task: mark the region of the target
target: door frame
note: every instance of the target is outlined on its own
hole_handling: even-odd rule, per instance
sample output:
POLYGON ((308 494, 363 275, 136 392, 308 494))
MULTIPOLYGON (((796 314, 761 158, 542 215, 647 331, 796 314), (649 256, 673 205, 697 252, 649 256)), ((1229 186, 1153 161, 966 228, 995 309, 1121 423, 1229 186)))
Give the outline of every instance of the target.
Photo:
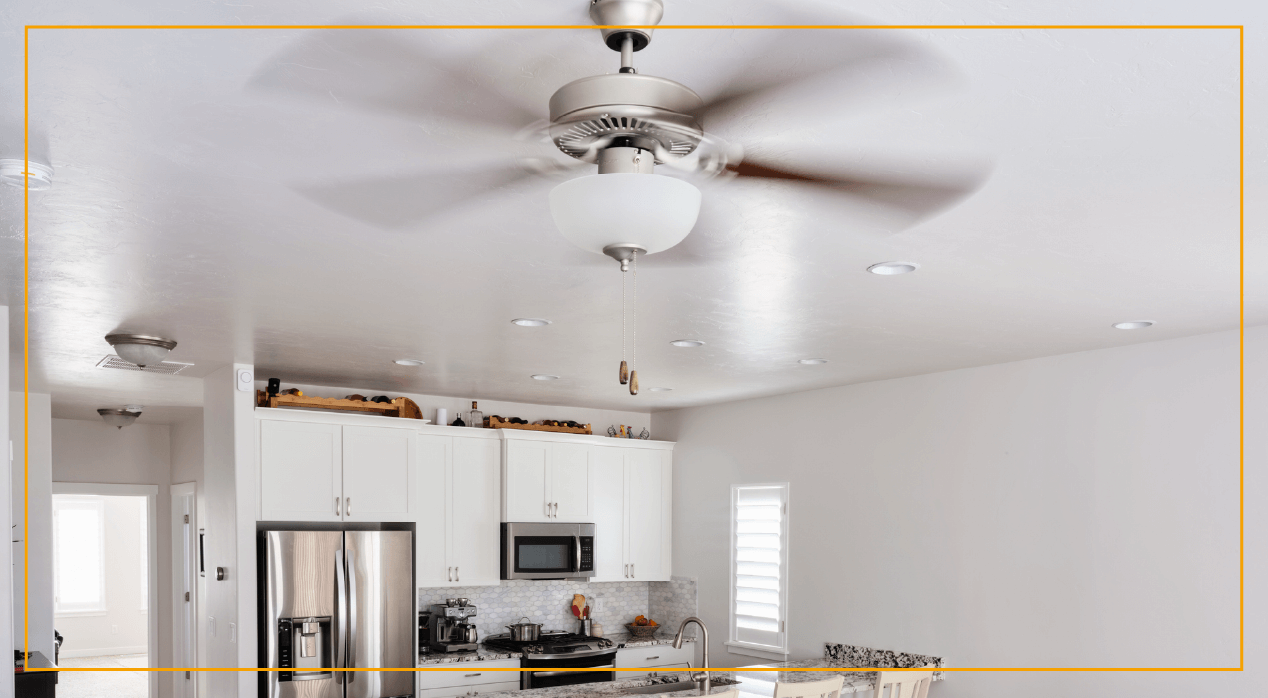
MULTIPOLYGON (((171 501, 172 553, 171 562, 172 584, 172 635, 173 665, 177 666, 178 651, 184 638, 189 637, 190 643, 186 656, 193 658, 186 667, 198 667, 198 552, 197 533, 199 522, 197 516, 197 481, 170 485, 171 501), (182 588, 186 572, 190 575, 190 601, 192 612, 189 617, 192 627, 184 628, 184 614, 177 611, 185 604, 182 588), (189 503, 189 529, 185 529, 183 500, 187 498, 189 503), (188 545, 188 557, 182 555, 188 545), (187 530, 188 536, 182 534, 187 530)), ((172 671, 173 695, 182 698, 187 695, 197 697, 197 679, 191 674, 188 680, 181 671, 172 671), (182 691, 183 684, 188 686, 189 694, 182 691)))
MULTIPOLYGON (((51 482, 53 495, 66 494, 113 496, 145 496, 147 505, 147 567, 148 571, 147 628, 147 663, 150 668, 158 668, 158 621, 159 613, 157 559, 157 507, 158 485, 82 483, 51 482)), ((159 694, 158 679, 159 672, 148 671, 148 690, 150 698, 157 698, 159 694)))

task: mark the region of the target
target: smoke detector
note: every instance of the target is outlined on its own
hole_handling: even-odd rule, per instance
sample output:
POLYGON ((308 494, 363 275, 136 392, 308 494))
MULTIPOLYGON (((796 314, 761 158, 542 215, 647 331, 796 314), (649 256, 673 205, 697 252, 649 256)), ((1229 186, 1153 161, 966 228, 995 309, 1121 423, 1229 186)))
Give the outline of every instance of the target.
POLYGON ((51 188, 53 170, 50 166, 34 161, 25 161, 21 159, 5 158, 0 160, 0 183, 17 188, 25 187, 32 191, 41 191, 51 188))

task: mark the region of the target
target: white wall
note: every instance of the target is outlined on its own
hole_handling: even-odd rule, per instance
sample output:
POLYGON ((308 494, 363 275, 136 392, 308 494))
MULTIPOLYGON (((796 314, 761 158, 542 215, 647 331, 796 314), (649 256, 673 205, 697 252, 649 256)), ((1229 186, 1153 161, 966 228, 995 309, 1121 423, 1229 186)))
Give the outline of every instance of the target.
MULTIPOLYGON (((1223 333, 654 414, 656 436, 675 441, 674 573, 699 578, 700 614, 721 637, 728 626, 729 488, 732 483, 790 481, 790 633, 794 659, 821 655, 825 640, 937 655, 960 667, 1111 666, 1234 666, 1238 665, 1239 469, 1238 335, 1223 333)), ((1251 695, 1268 684, 1263 669, 1266 583, 1263 503, 1268 455, 1268 328, 1251 329, 1246 340, 1247 663, 1248 673, 956 673, 934 689, 938 696, 1123 696, 1251 695)), ((760 661, 728 653, 719 641, 711 659, 716 666, 740 666, 760 661)))
POLYGON ((204 442, 203 437, 203 418, 201 414, 195 418, 170 424, 171 456, 171 480, 173 484, 190 482, 201 483, 203 475, 204 442))
MULTIPOLYGON (((171 448, 169 426, 139 423, 120 429, 98 421, 52 419, 53 448, 52 459, 52 478, 55 482, 158 485, 156 523, 156 570, 171 570, 170 496, 171 448)), ((158 624, 158 666, 170 666, 172 658, 171 615, 171 574, 161 573, 157 575, 157 614, 150 619, 158 624)), ((166 681, 159 681, 159 697, 171 696, 171 684, 166 681)))
POLYGON ((51 544, 52 526, 51 501, 52 465, 51 444, 51 402, 49 394, 29 393, 29 404, 25 405, 22 392, 9 392, 9 425, 14 457, 12 475, 13 539, 30 541, 27 550, 30 584, 29 593, 24 600, 24 551, 21 543, 14 545, 13 586, 13 632, 15 648, 20 649, 24 646, 24 636, 29 637, 30 651, 41 651, 51 659, 54 655, 53 635, 52 562, 51 544), (24 460, 27 456, 25 434, 29 434, 29 462, 25 462, 29 473, 29 483, 24 493, 24 460), (29 422, 24 429, 25 408, 29 408, 29 422), (29 609, 29 623, 24 622, 25 609, 29 609), (28 500, 30 507, 29 515, 24 516, 28 500), (24 524, 30 526, 24 533, 24 524))
MULTIPOLYGON (((144 576, 148 574, 147 561, 141 546, 147 503, 145 496, 102 496, 104 519, 104 561, 105 612, 99 615, 82 615, 55 617, 57 627, 65 639, 61 652, 62 657, 71 657, 142 653, 147 652, 149 608, 144 576)), ((62 571, 74 575, 75 569, 62 571)))
MULTIPOLYGON (((322 397, 342 397, 355 393, 370 397, 384 393, 392 397, 407 397, 418 404, 423 413, 423 418, 435 422, 437 408, 448 409, 448 421, 452 422, 459 411, 469 410, 473 400, 477 401, 481 411, 486 416, 495 414, 505 417, 518 417, 531 421, 543 419, 560 419, 592 424, 593 433, 604 436, 609 425, 622 425, 633 426, 637 429, 650 428, 651 417, 650 413, 498 401, 482 399, 478 397, 462 398, 395 392, 372 391, 354 388, 322 386, 283 382, 282 388, 299 388, 307 395, 322 397)), ((267 380, 256 380, 256 388, 262 390, 267 387, 267 380)), ((659 435, 653 434, 651 438, 660 439, 659 435)), ((257 374, 256 378, 268 378, 257 374)))

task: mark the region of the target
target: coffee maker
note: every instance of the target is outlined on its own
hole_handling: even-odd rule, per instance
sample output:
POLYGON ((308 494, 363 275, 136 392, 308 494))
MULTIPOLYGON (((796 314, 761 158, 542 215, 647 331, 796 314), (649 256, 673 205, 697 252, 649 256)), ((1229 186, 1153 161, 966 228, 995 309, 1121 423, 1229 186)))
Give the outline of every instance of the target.
POLYGON ((430 605, 425 620, 428 630, 428 647, 435 652, 475 651, 478 646, 478 635, 476 626, 469 620, 477 615, 477 607, 470 604, 467 598, 446 599, 444 604, 430 605))

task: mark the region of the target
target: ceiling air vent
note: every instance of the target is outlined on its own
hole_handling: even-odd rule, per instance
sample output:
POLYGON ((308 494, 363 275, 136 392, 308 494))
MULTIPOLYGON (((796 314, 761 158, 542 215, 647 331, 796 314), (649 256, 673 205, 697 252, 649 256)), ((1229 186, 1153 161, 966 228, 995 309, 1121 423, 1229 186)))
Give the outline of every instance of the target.
POLYGON ((122 359, 116 355, 107 355, 95 365, 100 368, 113 369, 168 375, 174 375, 179 373, 184 369, 195 364, 165 361, 152 365, 148 365, 143 368, 122 359))

